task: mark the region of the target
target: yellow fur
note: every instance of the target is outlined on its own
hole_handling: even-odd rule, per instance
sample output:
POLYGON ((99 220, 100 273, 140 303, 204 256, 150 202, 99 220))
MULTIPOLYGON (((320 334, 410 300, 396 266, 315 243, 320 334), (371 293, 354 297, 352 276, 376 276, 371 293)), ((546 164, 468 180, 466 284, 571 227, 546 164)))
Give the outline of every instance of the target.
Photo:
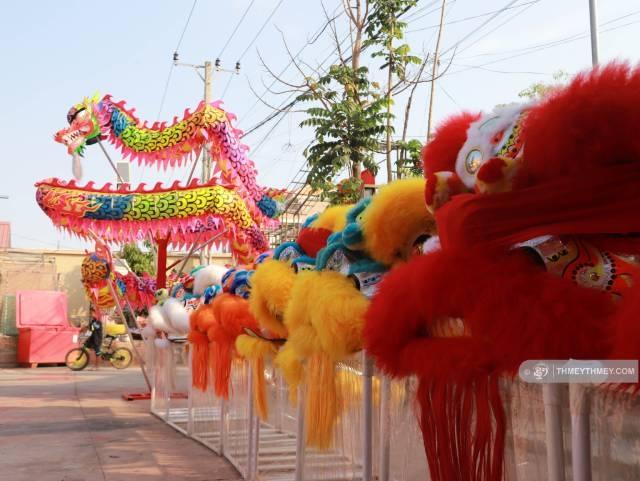
POLYGON ((323 228, 335 232, 343 230, 346 224, 346 214, 354 205, 337 205, 329 207, 319 215, 317 219, 311 223, 310 227, 315 228, 323 228))
POLYGON ((306 439, 307 445, 323 450, 330 448, 332 443, 334 426, 342 409, 342 394, 337 385, 335 364, 326 353, 320 352, 312 355, 308 362, 308 376, 305 411, 306 439))
POLYGON ((246 334, 242 334, 236 338, 235 345, 236 349, 240 355, 248 359, 252 359, 269 357, 273 357, 277 353, 277 349, 273 343, 260 338, 256 338, 246 334))
POLYGON ((280 338, 286 338, 288 333, 286 328, 277 316, 282 316, 289 301, 291 291, 296 275, 288 263, 272 259, 260 264, 250 279, 251 293, 249 300, 250 310, 261 326, 280 338))
POLYGON ((324 450, 330 446, 333 435, 333 429, 343 406, 335 369, 335 363, 346 358, 362 348, 362 333, 365 313, 369 302, 355 287, 350 279, 335 271, 306 271, 298 274, 292 289, 290 301, 285 312, 284 322, 289 331, 289 338, 276 360, 277 365, 289 371, 284 374, 291 386, 300 382, 301 362, 307 362, 304 373, 307 392, 305 411, 307 422, 307 444, 324 450))
POLYGON ((301 361, 291 347, 285 344, 279 351, 274 361, 274 365, 281 370, 282 373, 289 388, 289 398, 291 403, 295 404, 297 400, 297 389, 303 377, 303 367, 301 361))
POLYGON ((253 378, 252 388, 254 405, 259 416, 265 422, 268 416, 268 407, 266 391, 266 383, 264 375, 265 367, 265 358, 271 358, 276 354, 277 350, 273 343, 259 338, 255 338, 246 334, 242 334, 236 338, 235 346, 237 351, 244 357, 249 360, 253 371, 253 378))
POLYGON ((435 222, 432 215, 428 211, 424 201, 425 180, 421 178, 413 178, 395 181, 381 188, 376 194, 369 205, 362 214, 361 226, 364 234, 365 250, 376 260, 386 265, 391 265, 408 258, 411 253, 414 240, 422 234, 435 235, 435 222))

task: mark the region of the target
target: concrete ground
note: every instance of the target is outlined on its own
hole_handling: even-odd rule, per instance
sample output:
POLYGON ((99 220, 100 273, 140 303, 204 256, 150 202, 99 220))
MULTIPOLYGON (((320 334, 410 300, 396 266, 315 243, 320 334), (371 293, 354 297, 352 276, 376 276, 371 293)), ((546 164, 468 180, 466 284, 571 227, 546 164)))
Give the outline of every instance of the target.
POLYGON ((94 372, 86 371, 75 373, 63 367, 42 367, 35 369, 0 369, 0 479, 4 481, 233 481, 241 479, 236 470, 225 460, 196 442, 185 437, 149 413, 149 401, 125 401, 120 397, 123 392, 145 392, 143 377, 137 367, 119 371, 106 367, 94 372))

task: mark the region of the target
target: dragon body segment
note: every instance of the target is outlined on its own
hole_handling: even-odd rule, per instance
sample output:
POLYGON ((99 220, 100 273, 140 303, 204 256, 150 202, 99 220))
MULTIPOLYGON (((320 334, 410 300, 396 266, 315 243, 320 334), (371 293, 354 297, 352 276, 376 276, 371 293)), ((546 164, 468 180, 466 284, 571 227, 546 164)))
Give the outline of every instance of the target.
POLYGON ((220 102, 210 103, 201 102, 193 113, 186 109, 180 121, 176 116, 170 126, 165 122, 156 122, 151 125, 138 119, 134 114, 135 109, 127 109, 124 101, 115 102, 109 94, 100 99, 96 96, 72 107, 67 116, 70 126, 55 133, 55 140, 67 146, 68 151, 77 163, 88 145, 106 139, 120 150, 125 158, 146 165, 156 165, 165 169, 169 166, 181 165, 190 159, 198 156, 203 148, 207 148, 223 182, 233 186, 246 202, 250 210, 270 218, 276 217, 279 212, 277 197, 278 192, 259 186, 256 181, 257 172, 254 163, 246 156, 249 148, 240 142, 241 132, 231 124, 236 117, 220 108, 220 102))
POLYGON ((247 256, 247 252, 261 252, 267 248, 267 241, 244 201, 233 187, 221 184, 214 180, 204 185, 195 180, 187 186, 180 186, 177 182, 168 188, 158 185, 147 191, 142 183, 136 190, 131 190, 126 184, 117 190, 111 188, 110 183, 98 189, 90 182, 84 186, 77 186, 74 180, 67 183, 56 179, 51 179, 37 183, 36 199, 39 205, 56 226, 63 228, 81 237, 86 237, 90 231, 108 241, 120 242, 151 237, 169 237, 171 243, 177 246, 191 244, 226 230, 225 239, 232 239, 231 247, 235 254, 243 258, 247 256))

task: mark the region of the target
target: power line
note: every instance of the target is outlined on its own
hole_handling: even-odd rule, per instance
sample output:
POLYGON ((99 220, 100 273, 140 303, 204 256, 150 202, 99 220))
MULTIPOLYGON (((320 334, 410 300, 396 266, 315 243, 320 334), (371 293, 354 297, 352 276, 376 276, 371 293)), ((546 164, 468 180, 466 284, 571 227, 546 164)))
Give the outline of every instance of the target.
MULTIPOLYGON (((251 47, 252 47, 268 24, 272 17, 273 17, 284 1, 285 0, 280 0, 263 23, 261 27, 256 34, 252 40, 246 48, 242 53, 238 59, 238 62, 242 61, 242 60, 251 47)), ((223 91, 221 98, 225 99, 224 98, 233 80, 233 76, 230 77, 223 91)))
POLYGON ((480 41, 500 28, 525 12, 536 4, 542 0, 535 0, 531 2, 518 5, 511 8, 516 8, 521 7, 526 5, 526 7, 519 11, 515 13, 500 24, 495 27, 491 30, 475 40, 474 42, 461 50, 457 53, 462 53, 480 42, 480 41))
MULTIPOLYGON (((290 60, 288 64, 279 72, 278 77, 282 77, 286 72, 294 63, 308 46, 314 44, 320 37, 323 31, 327 28, 328 24, 326 22, 312 35, 311 40, 307 41, 290 60)), ((264 97, 275 84, 278 80, 274 78, 270 85, 266 87, 262 94, 257 98, 253 104, 243 115, 239 117, 242 121, 245 119, 247 114, 252 111, 255 107, 264 97)), ((332 16, 336 18, 335 16, 337 12, 342 6, 340 3, 333 12, 332 16)), ((336 49, 332 50, 333 55, 336 49)), ((339 16, 345 13, 343 12, 337 16, 339 16)))
POLYGON ((259 37, 264 29, 275 14, 284 1, 285 0, 280 0, 274 8, 263 24, 250 43, 239 57, 240 62, 259 37))
MULTIPOLYGON (((243 137, 248 135, 280 115, 289 113, 292 106, 298 101, 297 98, 289 101, 295 94, 295 92, 288 96, 283 103, 279 106, 277 111, 271 114, 265 119, 244 133, 243 137)), ((323 64, 331 58, 336 51, 343 45, 346 40, 350 38, 350 33, 348 33, 338 45, 320 65, 318 69, 321 69, 323 64)), ((344 59, 345 63, 352 59, 352 54, 344 59)), ((400 17, 408 10, 406 9, 398 15, 400 17)), ((361 53, 365 51, 367 47, 366 46, 362 48, 361 53)), ((450 3, 456 2, 454 0, 450 3)))
MULTIPOLYGON (((295 91, 288 96, 278 108, 277 110, 255 125, 243 134, 243 137, 248 135, 255 131, 281 114, 286 115, 297 101, 297 98, 291 99, 295 96, 297 97, 295 91)), ((324 64, 333 57, 338 48, 337 46, 320 64, 319 69, 322 69, 324 64)), ((348 33, 339 44, 341 47, 350 36, 348 33)), ((352 57, 348 57, 345 61, 347 61, 352 57)))
MULTIPOLYGON (((487 12, 480 14, 449 21, 443 25, 450 25, 488 16, 495 13, 500 10, 495 10, 493 11, 487 12)), ((406 34, 407 33, 411 33, 433 29, 440 27, 436 24, 420 28, 411 30, 407 30, 406 34)), ((526 5, 537 3, 538 0, 533 0, 519 5, 515 5, 508 8, 506 10, 510 9, 519 8, 526 5)))
POLYGON ((198 0, 194 0, 194 1, 188 16, 184 27, 179 39, 176 47, 175 52, 178 52, 183 40, 188 27, 192 16, 196 6, 198 0))
MULTIPOLYGON (((417 20, 421 19, 437 11, 440 11, 440 6, 428 11, 421 15, 418 15, 419 12, 436 4, 439 3, 439 0, 433 0, 429 4, 414 12, 406 18, 407 22, 413 22, 417 20)), ((458 0, 452 0, 447 4, 450 6, 458 0)))
MULTIPOLYGON (((583 31, 583 32, 564 37, 550 41, 521 48, 489 52, 482 53, 460 58, 467 59, 480 57, 522 52, 527 50, 536 49, 539 47, 548 46, 552 46, 559 43, 563 43, 570 39, 575 39, 584 38, 587 32, 583 31)), ((636 10, 627 14, 612 19, 600 24, 601 27, 617 22, 620 20, 639 14, 640 10, 636 10)))
POLYGON ((223 54, 239 28, 243 22, 245 18, 255 2, 255 0, 251 0, 250 4, 248 6, 245 10, 237 24, 219 53, 218 58, 222 58, 223 54))
POLYGON ((504 7, 497 11, 490 17, 466 35, 452 46, 444 51, 443 51, 441 55, 444 55, 449 52, 458 48, 461 44, 472 36, 477 32, 483 28, 502 13, 517 2, 520 0, 510 0, 504 7))
MULTIPOLYGON (((172 61, 170 67, 165 83, 163 90, 156 120, 159 121, 163 110, 175 65, 175 62, 172 61)), ((176 54, 181 46, 181 45, 189 25, 196 6, 198 1, 199 0, 194 0, 190 11, 188 15, 183 28, 174 51, 176 54)), ((143 175, 146 167, 146 163, 142 168, 141 172, 138 183, 143 175)))
MULTIPOLYGON (((541 44, 540 48, 530 47, 530 50, 524 51, 520 53, 497 59, 478 65, 469 66, 459 70, 444 74, 447 76, 461 73, 473 69, 481 69, 487 65, 491 65, 497 63, 511 59, 545 50, 558 46, 574 42, 588 37, 590 35, 588 34, 577 34, 546 44, 541 44)), ((640 20, 631 22, 600 31, 600 33, 605 33, 640 23, 640 20)), ((612 20, 610 23, 616 20, 612 20)))
MULTIPOLYGON (((171 79, 174 66, 174 62, 172 62, 169 70, 161 98, 160 106, 157 114, 156 120, 160 120, 160 117, 163 109, 171 79)), ((183 40, 191 20, 194 11, 197 4, 198 0, 194 0, 190 11, 188 15, 184 26, 181 34, 178 41, 174 52, 178 52, 183 40)))

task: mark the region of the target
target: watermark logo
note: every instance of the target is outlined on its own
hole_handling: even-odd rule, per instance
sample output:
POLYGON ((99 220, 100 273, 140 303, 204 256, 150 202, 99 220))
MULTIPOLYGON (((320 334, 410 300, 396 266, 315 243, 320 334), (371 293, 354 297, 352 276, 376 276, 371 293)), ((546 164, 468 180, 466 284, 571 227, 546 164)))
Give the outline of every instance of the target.
POLYGON ((519 376, 524 382, 533 383, 578 383, 589 384, 612 383, 637 383, 639 378, 638 371, 638 360, 529 360, 522 363, 519 370, 519 376))

